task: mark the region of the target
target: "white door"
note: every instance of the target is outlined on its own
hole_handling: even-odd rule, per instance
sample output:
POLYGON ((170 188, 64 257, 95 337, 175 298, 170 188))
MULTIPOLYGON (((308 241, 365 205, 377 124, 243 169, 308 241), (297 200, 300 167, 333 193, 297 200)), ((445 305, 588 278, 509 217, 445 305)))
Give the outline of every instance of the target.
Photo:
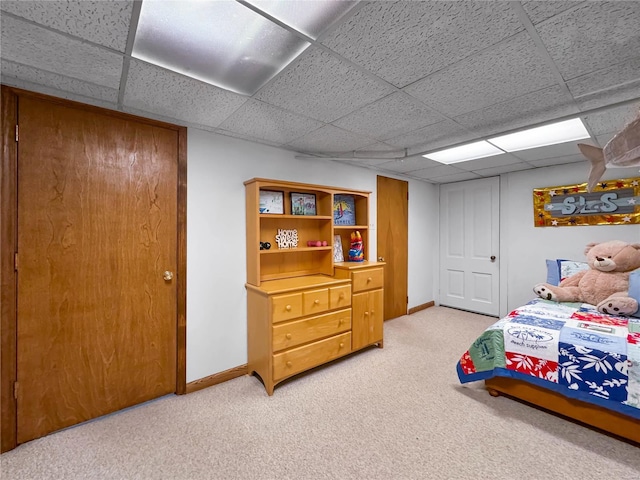
POLYGON ((499 316, 499 177, 440 185, 440 304, 489 315, 499 316))

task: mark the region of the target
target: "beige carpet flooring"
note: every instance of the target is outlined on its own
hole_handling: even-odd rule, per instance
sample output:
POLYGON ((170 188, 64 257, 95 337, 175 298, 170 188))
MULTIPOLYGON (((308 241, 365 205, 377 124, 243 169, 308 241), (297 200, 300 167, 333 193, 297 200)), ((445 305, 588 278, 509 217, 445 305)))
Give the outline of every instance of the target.
POLYGON ((441 307, 435 307, 385 323, 385 349, 371 348, 277 387, 273 397, 268 397, 258 378, 245 376, 186 396, 169 396, 32 441, 0 456, 2 479, 424 479, 559 479, 640 480, 640 448, 504 397, 491 398, 479 383, 460 386, 454 369, 457 360, 475 338, 496 319, 441 307))

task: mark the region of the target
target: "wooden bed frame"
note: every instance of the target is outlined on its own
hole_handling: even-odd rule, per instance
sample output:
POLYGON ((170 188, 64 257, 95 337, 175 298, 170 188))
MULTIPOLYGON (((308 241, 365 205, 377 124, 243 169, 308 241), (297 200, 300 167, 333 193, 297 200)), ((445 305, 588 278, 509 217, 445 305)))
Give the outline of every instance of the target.
POLYGON ((534 405, 604 431, 634 443, 640 446, 640 421, 624 415, 592 404, 569 398, 555 392, 520 380, 504 377, 495 377, 484 381, 490 395, 496 397, 502 394, 534 405))

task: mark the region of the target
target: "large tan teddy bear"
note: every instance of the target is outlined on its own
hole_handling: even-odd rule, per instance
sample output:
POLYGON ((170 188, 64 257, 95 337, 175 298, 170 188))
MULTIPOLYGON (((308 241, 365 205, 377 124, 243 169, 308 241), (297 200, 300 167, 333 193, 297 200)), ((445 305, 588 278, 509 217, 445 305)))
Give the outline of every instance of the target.
POLYGON ((582 271, 571 276, 562 281, 559 286, 542 283, 536 285, 533 290, 540 297, 544 299, 561 302, 581 302, 595 305, 601 313, 617 315, 631 315, 638 311, 639 306, 638 301, 628 295, 630 272, 640 267, 640 244, 631 244, 616 240, 600 243, 591 243, 586 246, 585 253, 590 269, 582 271))

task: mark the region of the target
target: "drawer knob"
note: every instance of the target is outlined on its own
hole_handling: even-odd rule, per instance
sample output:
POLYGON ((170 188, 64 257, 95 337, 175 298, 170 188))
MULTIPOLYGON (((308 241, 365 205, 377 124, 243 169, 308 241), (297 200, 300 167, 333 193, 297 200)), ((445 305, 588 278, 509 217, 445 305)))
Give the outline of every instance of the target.
POLYGON ((344 320, 343 319, 339 319, 338 321, 338 325, 342 325, 344 322, 344 320))
POLYGON ((364 315, 367 316, 369 315, 369 312, 364 312, 364 315))
POLYGON ((292 337, 293 336, 289 333, 288 333, 285 335, 286 339, 290 340, 292 337))
POLYGON ((344 347, 344 343, 342 342, 339 344, 339 348, 343 348, 344 347))
POLYGON ((287 311, 291 311, 291 307, 292 309, 291 305, 286 305, 285 310, 287 311))
POLYGON ((288 361, 286 363, 287 368, 288 367, 292 367, 292 362, 288 361))
POLYGON ((316 299, 314 302, 314 304, 318 305, 320 303, 319 299, 316 299))
POLYGON ((367 282, 371 282, 372 280, 372 278, 370 277, 368 277, 367 282))
POLYGON ((339 297, 340 299, 344 299, 345 298, 345 294, 344 293, 340 293, 339 297))

